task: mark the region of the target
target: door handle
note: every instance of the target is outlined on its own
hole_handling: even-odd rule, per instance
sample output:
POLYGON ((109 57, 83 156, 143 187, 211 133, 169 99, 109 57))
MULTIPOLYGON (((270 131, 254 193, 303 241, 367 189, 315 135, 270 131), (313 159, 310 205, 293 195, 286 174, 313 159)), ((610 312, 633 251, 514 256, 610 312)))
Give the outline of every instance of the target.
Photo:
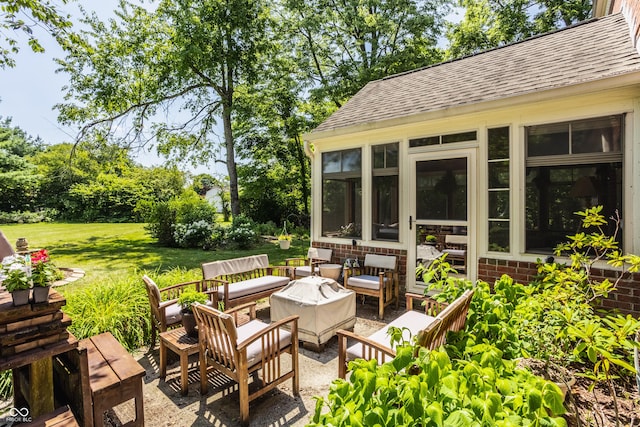
POLYGON ((413 229, 412 228, 412 224, 413 220, 412 221, 412 216, 410 216, 409 219, 409 230, 413 229))

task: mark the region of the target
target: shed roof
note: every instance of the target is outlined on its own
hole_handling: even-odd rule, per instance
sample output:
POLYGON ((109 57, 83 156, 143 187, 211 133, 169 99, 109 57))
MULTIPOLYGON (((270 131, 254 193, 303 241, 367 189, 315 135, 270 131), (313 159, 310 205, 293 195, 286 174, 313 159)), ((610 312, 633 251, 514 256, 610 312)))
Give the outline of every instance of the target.
POLYGON ((497 100, 585 83, 640 71, 640 56, 632 44, 627 23, 621 13, 602 18, 590 20, 573 26, 474 55, 370 82, 337 111, 315 129, 311 134, 359 125, 368 124, 456 107, 497 100))

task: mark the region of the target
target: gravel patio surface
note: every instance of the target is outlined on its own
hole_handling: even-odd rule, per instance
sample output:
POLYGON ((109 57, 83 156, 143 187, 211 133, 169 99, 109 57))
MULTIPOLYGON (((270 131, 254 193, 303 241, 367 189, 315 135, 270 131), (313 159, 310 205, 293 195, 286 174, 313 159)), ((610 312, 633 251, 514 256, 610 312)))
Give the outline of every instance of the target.
MULTIPOLYGON (((190 357, 189 387, 187 396, 180 395, 180 374, 178 358, 169 358, 166 380, 159 380, 159 345, 152 350, 142 349, 135 357, 146 370, 143 387, 145 420, 145 426, 239 426, 238 390, 234 382, 221 375, 209 374, 209 393, 205 396, 199 396, 199 375, 197 367, 197 355, 190 357)), ((315 396, 327 397, 331 381, 337 378, 337 338, 333 337, 326 345, 324 351, 316 352, 301 346, 299 352, 300 378, 300 396, 294 397, 291 393, 291 384, 290 380, 250 404, 250 426, 305 426, 313 415, 316 404, 315 396)), ((374 300, 367 300, 366 304, 357 303, 357 319, 354 329, 356 333, 367 336, 385 324, 376 319, 377 305, 374 300)), ((118 427, 133 418, 133 405, 131 401, 117 407, 105 417, 105 426, 118 427)), ((264 321, 271 320, 267 301, 258 305, 257 317, 264 321)), ((390 321, 403 313, 403 306, 396 310, 390 305, 385 311, 385 321, 390 321)))

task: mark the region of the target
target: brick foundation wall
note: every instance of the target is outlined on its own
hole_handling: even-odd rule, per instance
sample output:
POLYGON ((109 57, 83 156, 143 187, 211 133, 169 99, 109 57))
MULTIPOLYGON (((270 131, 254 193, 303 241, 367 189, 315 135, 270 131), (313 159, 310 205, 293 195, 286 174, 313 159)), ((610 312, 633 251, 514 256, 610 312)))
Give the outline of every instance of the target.
POLYGON ((403 296, 405 291, 407 255, 406 250, 389 249, 357 245, 340 244, 320 243, 313 242, 313 247, 332 249, 332 263, 343 264, 346 258, 358 258, 362 263, 367 253, 371 253, 381 255, 392 255, 397 257, 399 272, 399 292, 401 296, 401 303, 404 299, 403 296))
MULTIPOLYGON (((485 258, 480 258, 478 262, 478 278, 492 284, 503 274, 509 274, 514 280, 525 284, 530 282, 534 277, 537 271, 535 263, 522 261, 510 261, 485 258)), ((624 278, 619 282, 617 291, 610 294, 609 298, 603 301, 602 307, 606 308, 618 308, 622 313, 631 314, 637 317, 640 316, 640 273, 633 274, 626 274, 624 278)), ((592 269, 592 275, 596 281, 601 281, 606 278, 612 281, 616 280, 617 275, 615 271, 603 269, 592 269)))

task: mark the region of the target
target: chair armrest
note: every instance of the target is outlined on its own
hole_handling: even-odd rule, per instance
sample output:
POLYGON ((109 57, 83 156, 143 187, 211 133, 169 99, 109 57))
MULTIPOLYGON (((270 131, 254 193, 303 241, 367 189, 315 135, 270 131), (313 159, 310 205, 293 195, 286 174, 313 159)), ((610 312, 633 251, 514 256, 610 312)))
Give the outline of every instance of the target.
MULTIPOLYGON (((299 315, 292 315, 270 324, 267 328, 255 333, 241 342, 237 342, 237 351, 243 351, 251 344, 264 336, 289 323, 291 323, 291 330, 292 338, 291 336, 292 343, 298 340, 297 323, 298 323, 299 315)), ((273 348, 269 350, 271 354, 280 352, 280 348, 273 348)))
POLYGON ((413 300, 417 300, 422 301, 425 309, 425 313, 431 316, 436 316, 449 304, 445 302, 439 302, 427 296, 413 293, 405 293, 406 301, 406 307, 408 311, 413 309, 413 300))
POLYGON ((295 267, 302 266, 306 265, 306 260, 303 258, 289 258, 285 259, 285 266, 295 267))
POLYGON ((395 350, 367 338, 346 330, 338 330, 336 333, 338 337, 338 342, 339 346, 338 353, 338 359, 339 378, 345 378, 348 366, 347 356, 346 352, 348 347, 347 339, 351 339, 362 345, 362 357, 367 360, 375 359, 379 361, 387 359, 382 356, 387 356, 393 359, 396 355, 395 350))
POLYGON ((276 266, 269 266, 267 270, 269 274, 272 274, 276 272, 279 273, 275 275, 281 276, 285 276, 290 277, 291 266, 283 266, 280 265, 276 266))
POLYGON ((241 310, 249 309, 249 316, 250 320, 254 320, 256 317, 256 308, 257 302, 248 302, 228 309, 224 311, 224 313, 232 315, 234 318, 235 323, 238 327, 238 315, 241 310))
POLYGON ((200 290, 201 284, 200 279, 195 281, 190 281, 176 284, 159 289, 162 298, 163 295, 170 299, 176 298, 181 293, 183 289, 189 286, 195 285, 195 290, 200 290))

